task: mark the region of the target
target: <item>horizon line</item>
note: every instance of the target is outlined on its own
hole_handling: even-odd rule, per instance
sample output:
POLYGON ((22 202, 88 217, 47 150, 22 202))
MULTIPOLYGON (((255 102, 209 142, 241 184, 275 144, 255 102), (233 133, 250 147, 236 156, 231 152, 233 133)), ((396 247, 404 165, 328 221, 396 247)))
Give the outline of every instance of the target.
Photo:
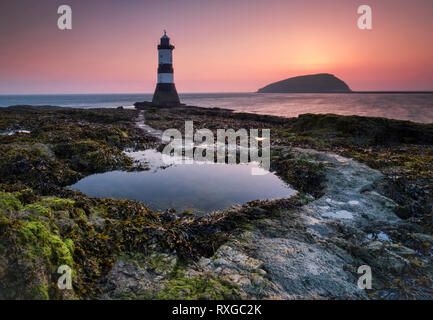
MULTIPOLYGON (((432 94, 433 90, 371 90, 357 91, 353 91, 343 92, 291 92, 259 93, 256 91, 223 91, 201 92, 184 92, 179 93, 180 95, 185 94, 225 94, 236 93, 243 94, 247 93, 270 94, 369 94, 367 93, 376 94, 390 94, 394 93, 409 94, 432 94)), ((155 93, 131 92, 115 92, 105 93, 98 92, 94 93, 0 93, 0 96, 32 96, 53 95, 51 96, 60 95, 152 95, 155 93)))

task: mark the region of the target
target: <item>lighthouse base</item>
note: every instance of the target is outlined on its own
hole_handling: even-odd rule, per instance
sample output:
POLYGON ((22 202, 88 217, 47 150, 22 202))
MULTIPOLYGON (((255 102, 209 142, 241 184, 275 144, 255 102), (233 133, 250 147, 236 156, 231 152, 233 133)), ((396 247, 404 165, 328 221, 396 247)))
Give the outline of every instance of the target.
POLYGON ((152 102, 155 105, 164 105, 162 106, 171 105, 180 105, 180 100, 174 84, 175 83, 158 83, 155 90, 153 97, 152 102))

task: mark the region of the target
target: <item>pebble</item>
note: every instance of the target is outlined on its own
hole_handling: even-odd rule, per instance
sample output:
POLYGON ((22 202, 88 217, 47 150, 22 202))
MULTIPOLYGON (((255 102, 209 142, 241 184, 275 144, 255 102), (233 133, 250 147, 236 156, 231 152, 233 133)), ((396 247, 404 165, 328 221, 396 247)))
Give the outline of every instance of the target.
POLYGON ((268 273, 266 271, 262 269, 258 269, 258 273, 262 275, 266 275, 268 273))

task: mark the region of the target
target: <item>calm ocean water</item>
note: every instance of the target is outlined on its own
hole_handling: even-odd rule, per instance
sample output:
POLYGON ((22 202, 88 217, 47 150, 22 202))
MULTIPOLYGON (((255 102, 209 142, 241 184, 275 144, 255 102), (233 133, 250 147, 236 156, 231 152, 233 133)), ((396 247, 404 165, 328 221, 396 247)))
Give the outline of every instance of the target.
MULTIPOLYGON (((334 113, 344 115, 374 116, 428 123, 433 123, 433 94, 356 94, 277 94, 236 93, 213 93, 209 94, 181 94, 181 101, 187 104, 204 107, 216 107, 227 108, 239 111, 283 116, 288 117, 295 117, 300 114, 309 113, 334 113)), ((131 106, 138 101, 151 100, 152 94, 87 94, 85 95, 0 95, 0 107, 20 104, 29 105, 51 105, 82 108, 131 106)))

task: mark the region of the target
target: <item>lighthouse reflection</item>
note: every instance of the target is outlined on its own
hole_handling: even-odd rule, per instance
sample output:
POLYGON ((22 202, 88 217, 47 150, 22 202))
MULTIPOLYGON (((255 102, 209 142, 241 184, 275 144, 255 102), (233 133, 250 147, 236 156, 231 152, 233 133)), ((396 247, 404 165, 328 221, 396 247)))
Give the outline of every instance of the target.
POLYGON ((224 209, 236 204, 242 204, 252 200, 286 198, 297 192, 271 172, 265 175, 251 175, 251 168, 258 167, 258 163, 236 164, 220 164, 208 162, 166 166, 162 159, 162 154, 154 149, 137 152, 131 152, 127 154, 137 161, 146 164, 149 170, 135 172, 115 171, 92 175, 85 178, 70 187, 93 197, 130 199, 139 201, 147 205, 154 210, 164 210, 172 207, 178 212, 190 210, 199 213, 203 213, 224 209))

